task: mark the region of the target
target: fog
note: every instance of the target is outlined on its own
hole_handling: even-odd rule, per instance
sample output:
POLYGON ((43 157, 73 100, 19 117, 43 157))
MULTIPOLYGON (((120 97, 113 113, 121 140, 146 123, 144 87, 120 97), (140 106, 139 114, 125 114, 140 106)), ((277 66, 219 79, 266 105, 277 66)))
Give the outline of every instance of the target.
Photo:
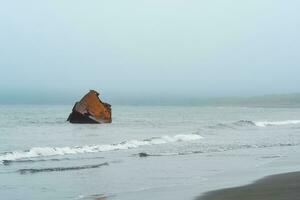
POLYGON ((167 99, 221 97, 226 96, 252 96, 270 94, 295 93, 299 92, 300 56, 300 26, 299 1, 259 0, 246 1, 230 0, 226 1, 216 0, 207 1, 195 0, 135 0, 119 1, 115 0, 105 1, 62 1, 58 0, 40 1, 12 1, 0 2, 0 66, 1 70, 0 87, 0 102, 9 103, 11 98, 16 102, 69 102, 91 89, 96 89, 108 100, 118 101, 134 99, 167 99))

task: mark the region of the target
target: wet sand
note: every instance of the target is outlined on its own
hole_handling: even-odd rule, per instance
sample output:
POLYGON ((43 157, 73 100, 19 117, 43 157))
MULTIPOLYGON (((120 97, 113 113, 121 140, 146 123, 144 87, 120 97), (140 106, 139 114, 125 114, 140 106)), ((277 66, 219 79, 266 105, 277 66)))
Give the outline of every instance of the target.
POLYGON ((213 191, 207 193, 195 199, 197 200, 300 200, 300 172, 292 172, 294 173, 289 173, 270 176, 266 177, 255 182, 251 184, 244 186, 232 188, 213 191))

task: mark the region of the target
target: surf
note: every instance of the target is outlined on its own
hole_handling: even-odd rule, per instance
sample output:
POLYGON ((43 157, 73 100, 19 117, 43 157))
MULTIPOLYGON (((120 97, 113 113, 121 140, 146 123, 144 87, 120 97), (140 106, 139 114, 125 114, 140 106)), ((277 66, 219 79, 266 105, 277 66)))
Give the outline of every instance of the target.
POLYGON ((300 124, 300 120, 286 120, 284 121, 265 121, 255 122, 255 125, 259 127, 275 126, 290 125, 300 124))
POLYGON ((147 139, 141 140, 131 140, 113 144, 108 144, 90 145, 70 147, 34 147, 27 150, 22 151, 18 151, 8 152, 0 154, 0 160, 2 163, 6 163, 10 161, 25 159, 37 158, 41 157, 58 156, 72 154, 78 154, 91 153, 111 151, 122 150, 137 148, 143 146, 157 145, 178 142, 185 142, 197 140, 204 138, 197 134, 179 134, 181 135, 169 136, 155 137, 147 139))

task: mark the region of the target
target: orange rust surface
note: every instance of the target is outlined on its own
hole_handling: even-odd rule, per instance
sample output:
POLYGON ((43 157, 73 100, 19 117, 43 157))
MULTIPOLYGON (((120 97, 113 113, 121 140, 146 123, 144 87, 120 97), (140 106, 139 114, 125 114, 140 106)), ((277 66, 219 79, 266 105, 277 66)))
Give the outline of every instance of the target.
POLYGON ((98 96, 100 94, 93 90, 90 90, 80 101, 80 102, 76 104, 75 110, 83 114, 85 114, 87 113, 93 117, 98 121, 105 122, 111 122, 111 109, 110 105, 101 101, 98 96))

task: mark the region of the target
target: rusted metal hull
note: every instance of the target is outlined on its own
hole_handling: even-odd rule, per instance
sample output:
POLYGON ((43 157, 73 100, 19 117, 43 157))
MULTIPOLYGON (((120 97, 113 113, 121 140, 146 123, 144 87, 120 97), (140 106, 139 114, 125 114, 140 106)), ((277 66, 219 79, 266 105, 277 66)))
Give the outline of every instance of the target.
POLYGON ((71 123, 110 123, 112 122, 111 105, 107 103, 102 102, 99 98, 99 93, 93 90, 91 90, 78 102, 76 102, 72 110, 72 112, 69 116, 67 120, 71 123))

